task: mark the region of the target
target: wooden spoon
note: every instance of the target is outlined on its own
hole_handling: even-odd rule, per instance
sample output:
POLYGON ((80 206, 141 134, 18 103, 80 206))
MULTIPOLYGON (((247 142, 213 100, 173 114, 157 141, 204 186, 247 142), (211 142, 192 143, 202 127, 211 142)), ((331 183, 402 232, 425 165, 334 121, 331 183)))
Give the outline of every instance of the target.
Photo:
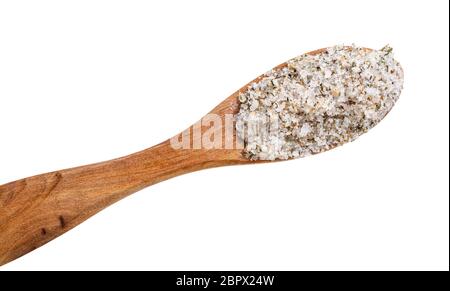
MULTIPOLYGON (((52 172, 23 179, 0 186, 0 265, 5 264, 47 243, 81 223, 104 208, 133 193, 151 185, 176 176, 199 170, 215 167, 242 164, 257 163, 244 157, 241 149, 175 149, 171 146, 170 139, 158 145, 134 154, 113 160, 85 166, 52 172)), ((237 98, 240 92, 246 89, 248 84, 226 99, 210 112, 225 118, 225 114, 236 114, 239 109, 239 102, 237 98)), ((308 53, 314 55, 325 51, 321 49, 308 53)), ((286 67, 284 63, 275 68, 281 68, 286 67)), ((193 136, 193 143, 200 138, 193 136)), ((260 80, 261 76, 251 82, 260 80)), ((237 136, 235 131, 232 136, 237 136)))

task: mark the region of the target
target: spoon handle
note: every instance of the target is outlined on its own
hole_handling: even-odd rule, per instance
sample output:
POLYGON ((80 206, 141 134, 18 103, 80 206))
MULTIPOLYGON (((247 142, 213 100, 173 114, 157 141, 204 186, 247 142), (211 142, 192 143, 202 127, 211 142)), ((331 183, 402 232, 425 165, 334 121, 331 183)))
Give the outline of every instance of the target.
POLYGON ((113 203, 141 189, 172 177, 197 170, 225 164, 217 160, 217 155, 203 151, 181 150, 176 150, 171 147, 170 142, 167 141, 149 149, 118 159, 90 165, 43 174, 23 179, 0 186, 0 265, 7 263, 39 247, 66 232, 113 203))

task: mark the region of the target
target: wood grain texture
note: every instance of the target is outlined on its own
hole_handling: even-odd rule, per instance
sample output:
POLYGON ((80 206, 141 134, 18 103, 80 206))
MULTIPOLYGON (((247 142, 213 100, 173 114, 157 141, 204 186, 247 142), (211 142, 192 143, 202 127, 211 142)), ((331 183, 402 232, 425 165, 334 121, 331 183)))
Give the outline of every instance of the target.
MULTIPOLYGON (((43 174, 23 179, 0 186, 0 265, 5 264, 35 249, 52 240, 76 226, 108 206, 133 193, 151 185, 176 176, 203 169, 222 166, 253 163, 245 158, 240 149, 174 149, 168 140, 160 144, 140 152, 118 159, 90 165, 43 174)), ((239 91, 247 89, 247 84, 216 107, 211 113, 218 114, 222 119, 227 114, 235 114, 239 109, 239 104, 237 98, 239 91)), ((309 54, 321 53, 321 49, 309 54)), ((275 68, 282 68, 285 63, 275 68)), ((217 129, 222 131, 223 127, 217 129)))

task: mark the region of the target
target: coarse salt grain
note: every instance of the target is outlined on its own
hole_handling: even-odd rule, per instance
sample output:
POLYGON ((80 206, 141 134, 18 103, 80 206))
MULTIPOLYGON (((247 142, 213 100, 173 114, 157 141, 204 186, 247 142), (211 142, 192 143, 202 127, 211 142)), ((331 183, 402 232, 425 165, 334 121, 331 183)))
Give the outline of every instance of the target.
POLYGON ((304 123, 301 128, 299 134, 300 137, 304 137, 308 135, 307 134, 311 131, 311 128, 308 123, 304 123))

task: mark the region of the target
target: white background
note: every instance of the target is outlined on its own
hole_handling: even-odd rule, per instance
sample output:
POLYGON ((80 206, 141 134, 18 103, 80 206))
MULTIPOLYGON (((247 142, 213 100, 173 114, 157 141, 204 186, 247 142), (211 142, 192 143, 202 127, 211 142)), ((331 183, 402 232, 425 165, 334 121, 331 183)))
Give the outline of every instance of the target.
POLYGON ((5 266, 1 270, 81 269, 162 270, 449 270, 449 155, 449 88, 448 1, 226 1, 0 1, 0 184, 35 174, 114 158, 157 144, 193 123, 245 83, 279 63, 308 51, 336 44, 353 44, 374 48, 390 43, 405 72, 405 87, 399 102, 381 124, 353 143, 320 155, 282 163, 212 169, 183 176, 158 184, 136 194, 107 209, 55 241, 5 266))

